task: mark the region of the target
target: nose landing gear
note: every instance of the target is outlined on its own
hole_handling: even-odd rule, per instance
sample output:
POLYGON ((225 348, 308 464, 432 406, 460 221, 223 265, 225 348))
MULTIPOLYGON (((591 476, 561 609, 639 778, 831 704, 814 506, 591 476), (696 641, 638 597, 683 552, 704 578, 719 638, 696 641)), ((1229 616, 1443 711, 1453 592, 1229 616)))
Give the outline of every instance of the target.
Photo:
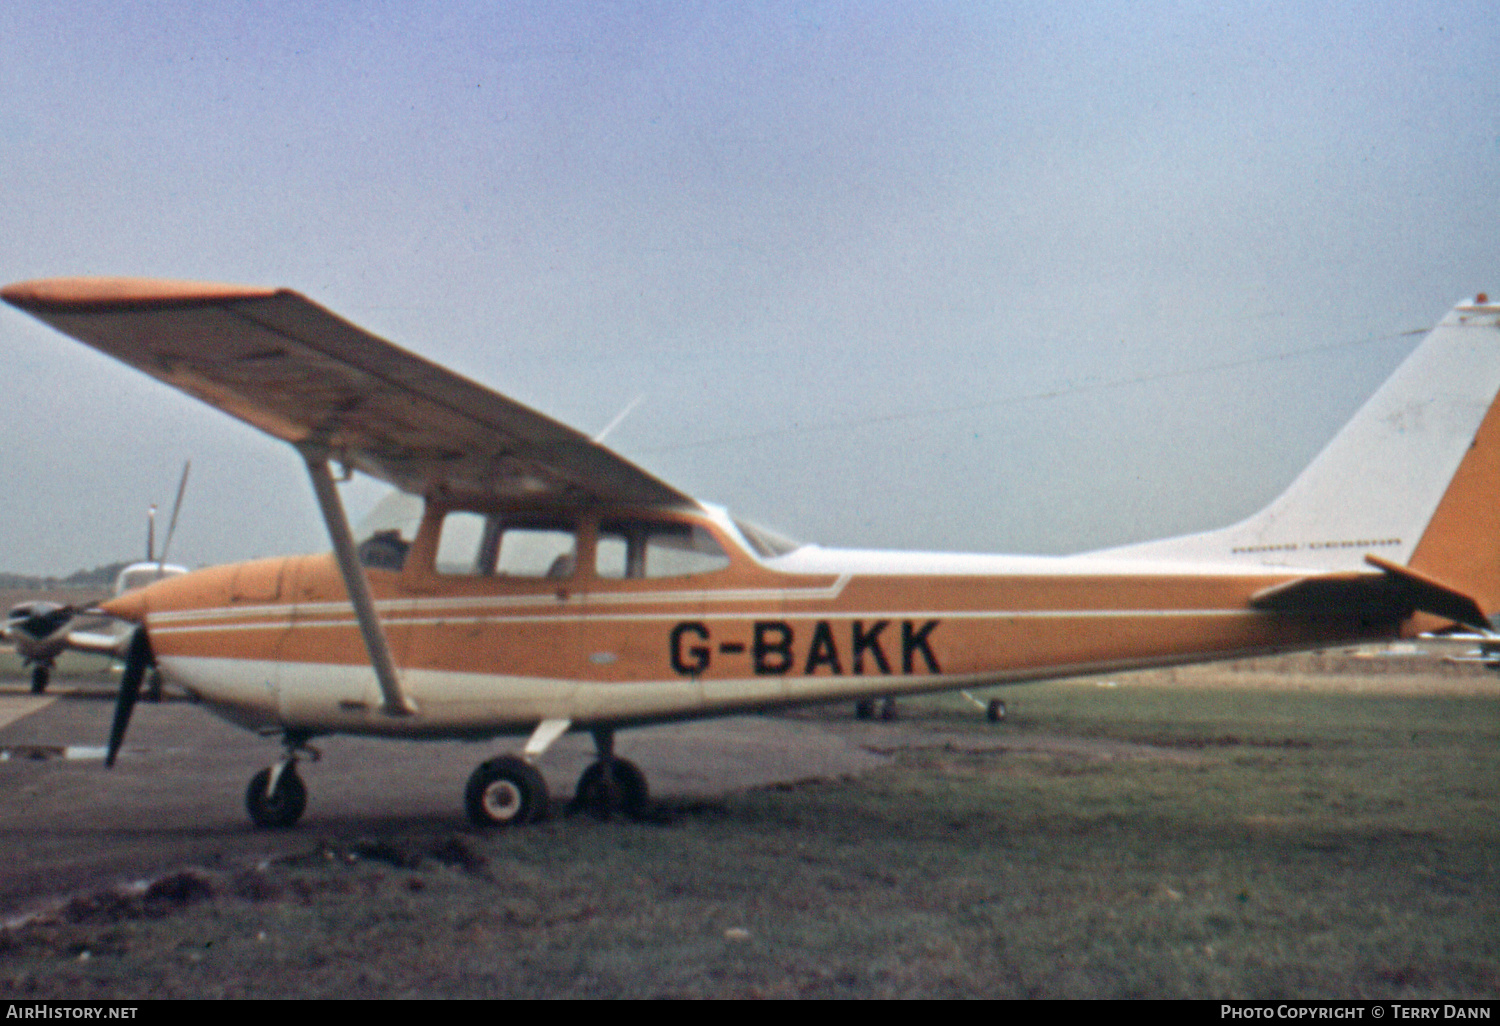
POLYGON ((298 752, 306 752, 315 762, 321 754, 306 743, 305 738, 288 735, 284 741, 285 755, 280 762, 259 772, 251 779, 245 795, 246 808, 253 822, 259 827, 267 829, 281 829, 294 827, 306 809, 307 790, 296 770, 298 752))

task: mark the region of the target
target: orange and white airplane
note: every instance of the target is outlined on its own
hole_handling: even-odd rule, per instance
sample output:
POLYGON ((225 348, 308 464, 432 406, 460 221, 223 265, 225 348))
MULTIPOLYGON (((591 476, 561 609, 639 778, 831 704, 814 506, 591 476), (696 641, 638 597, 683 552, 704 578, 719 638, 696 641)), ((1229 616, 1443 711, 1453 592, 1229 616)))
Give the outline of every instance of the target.
POLYGON ((173 577, 106 603, 107 611, 135 624, 108 754, 114 762, 142 677, 151 666, 231 722, 283 739, 283 757, 251 780, 246 806, 261 826, 292 825, 306 805, 296 763, 314 737, 345 733, 411 738, 528 737, 520 755, 499 755, 476 769, 465 790, 467 813, 479 825, 527 823, 547 809, 546 785, 534 765, 565 731, 592 731, 599 757, 579 778, 575 803, 639 814, 648 796, 642 771, 613 752, 616 731, 636 725, 821 702, 973 687, 1395 638, 1456 624, 1484 629, 1500 604, 1500 307, 1481 295, 1454 308, 1284 494, 1259 514, 1224 530, 1066 557, 862 551, 793 544, 680 492, 576 431, 375 337, 290 290, 128 279, 55 279, 8 286, 2 298, 60 330, 295 446, 305 461, 335 552, 222 566, 173 577), (386 480, 421 504, 420 523, 353 537, 335 483, 333 465, 386 480))

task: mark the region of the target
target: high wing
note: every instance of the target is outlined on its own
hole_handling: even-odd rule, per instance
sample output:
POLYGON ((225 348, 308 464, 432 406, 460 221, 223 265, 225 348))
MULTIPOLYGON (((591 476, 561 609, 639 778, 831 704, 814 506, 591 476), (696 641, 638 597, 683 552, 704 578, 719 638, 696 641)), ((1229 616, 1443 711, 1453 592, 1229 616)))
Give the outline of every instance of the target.
POLYGON ((59 330, 294 445, 318 447, 339 462, 418 495, 445 495, 463 499, 537 499, 566 503, 617 502, 652 506, 695 507, 697 502, 575 430, 358 328, 293 290, 121 278, 66 278, 24 282, 5 288, 0 296, 59 330))

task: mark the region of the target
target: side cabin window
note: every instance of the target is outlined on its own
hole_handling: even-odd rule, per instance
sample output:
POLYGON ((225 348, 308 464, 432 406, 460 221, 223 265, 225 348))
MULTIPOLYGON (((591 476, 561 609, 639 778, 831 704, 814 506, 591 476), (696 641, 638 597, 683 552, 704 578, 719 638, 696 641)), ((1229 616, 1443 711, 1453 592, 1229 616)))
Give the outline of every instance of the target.
POLYGON ((697 524, 627 520, 613 520, 600 523, 596 549, 595 572, 602 579, 655 579, 706 574, 728 567, 731 561, 712 534, 697 524))
POLYGON ((577 534, 573 525, 557 521, 507 520, 499 516, 454 510, 444 517, 439 537, 435 568, 441 574, 485 577, 496 576, 542 580, 560 580, 572 577, 576 568, 577 534))

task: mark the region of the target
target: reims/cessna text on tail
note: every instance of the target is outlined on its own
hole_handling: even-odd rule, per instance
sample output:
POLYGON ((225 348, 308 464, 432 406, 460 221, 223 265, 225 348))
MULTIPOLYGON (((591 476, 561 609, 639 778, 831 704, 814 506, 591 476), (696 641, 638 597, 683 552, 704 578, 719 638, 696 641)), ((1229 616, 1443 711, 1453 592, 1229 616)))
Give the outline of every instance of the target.
POLYGON ((142 678, 151 666, 227 720, 284 738, 284 757, 251 780, 246 803, 257 824, 291 825, 306 804, 296 760, 312 738, 344 732, 416 739, 527 736, 522 754, 485 761, 467 783, 466 810, 477 824, 521 824, 543 814, 548 795, 534 764, 565 731, 590 730, 599 756, 577 783, 578 804, 639 813, 648 793, 642 771, 613 752, 616 731, 634 725, 817 702, 942 690, 1400 637, 1457 624, 1483 629, 1500 602, 1500 308, 1481 295, 1454 308, 1286 492, 1256 517, 1216 532, 1062 558, 845 550, 795 545, 696 501, 575 431, 355 327, 293 291, 128 279, 62 279, 13 284, 3 298, 60 330, 294 445, 302 455, 335 548, 333 554, 264 560, 178 575, 107 603, 108 611, 135 624, 108 753, 114 761, 142 678), (353 538, 334 481, 333 464, 383 479, 422 502, 420 525, 353 538))

